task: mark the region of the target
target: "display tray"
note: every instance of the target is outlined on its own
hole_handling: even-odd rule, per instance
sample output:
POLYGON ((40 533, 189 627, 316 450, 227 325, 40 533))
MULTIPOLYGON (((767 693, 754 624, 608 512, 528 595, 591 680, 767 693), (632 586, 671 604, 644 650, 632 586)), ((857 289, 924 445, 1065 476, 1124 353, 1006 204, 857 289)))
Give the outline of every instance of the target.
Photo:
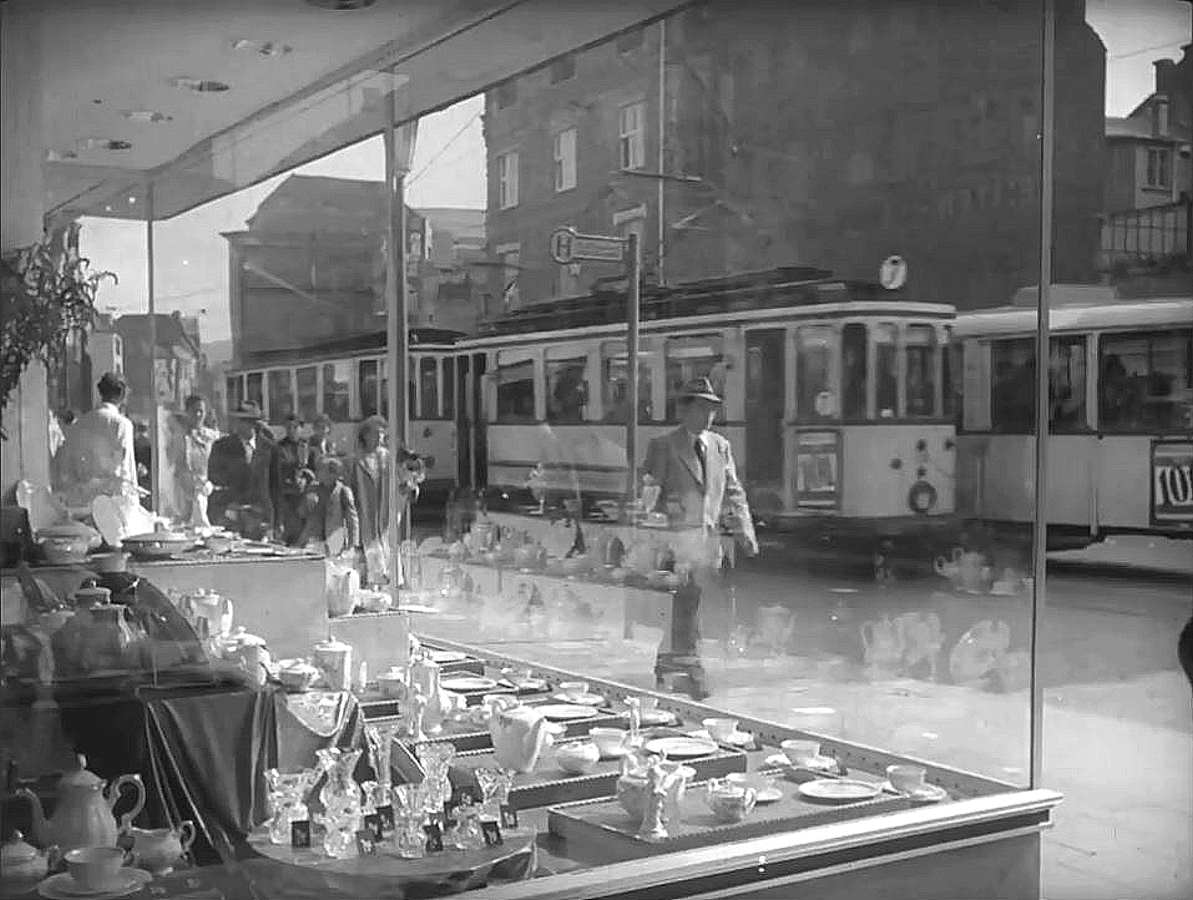
MULTIPOLYGON (((451 742, 459 752, 491 749, 491 735, 487 726, 479 727, 474 724, 465 722, 450 722, 444 724, 443 729, 440 733, 428 736, 427 743, 440 742, 451 742)), ((585 736, 594 727, 628 728, 627 715, 599 709, 594 717, 560 724, 567 727, 561 739, 567 739, 585 736)))
MULTIPOLYGON (((569 803, 573 801, 612 796, 616 790, 616 783, 621 774, 621 759, 600 760, 592 772, 582 775, 569 775, 560 768, 555 758, 555 746, 543 752, 533 772, 516 774, 510 793, 510 804, 516 809, 527 809, 569 803)), ((738 751, 719 749, 708 756, 682 760, 684 764, 694 769, 698 778, 704 779, 723 776, 733 772, 744 772, 747 768, 747 755, 738 751)), ((453 760, 450 776, 454 792, 464 789, 478 790, 474 773, 477 768, 497 766, 493 750, 462 752, 453 760)))
POLYGON ((496 686, 489 688, 470 690, 455 690, 444 684, 445 690, 463 697, 468 707, 481 705, 484 697, 488 695, 503 694, 517 697, 517 690, 513 685, 501 680, 497 680, 496 686))
POLYGON ((634 823, 616 798, 599 798, 556 805, 548 810, 548 827, 551 833, 567 842, 569 856, 596 863, 614 859, 638 858, 749 839, 784 831, 856 819, 908 809, 911 804, 906 798, 888 795, 854 803, 834 804, 812 802, 801 797, 794 784, 781 782, 784 798, 773 803, 757 806, 744 821, 734 824, 720 824, 705 804, 706 780, 688 785, 681 804, 681 822, 669 824, 670 837, 652 842, 637 835, 638 823, 634 823))

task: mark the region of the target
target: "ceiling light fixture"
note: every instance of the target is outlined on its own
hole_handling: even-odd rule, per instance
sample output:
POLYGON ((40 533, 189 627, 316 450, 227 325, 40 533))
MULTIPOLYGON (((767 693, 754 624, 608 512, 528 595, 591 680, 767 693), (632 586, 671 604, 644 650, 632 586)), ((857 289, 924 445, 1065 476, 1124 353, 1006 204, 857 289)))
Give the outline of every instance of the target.
POLYGON ((122 110, 121 115, 128 120, 140 123, 149 124, 156 124, 164 122, 172 121, 173 117, 164 113, 152 110, 122 110))
POLYGON ((233 50, 252 51, 266 57, 278 57, 291 53, 293 48, 288 45, 270 41, 261 41, 246 39, 237 39, 232 42, 233 50))
POLYGON ((177 88, 199 93, 213 93, 224 92, 230 89, 229 85, 220 81, 194 78, 187 76, 181 76, 170 79, 170 84, 177 88))
POLYGON ((337 11, 347 11, 360 10, 374 5, 375 0, 305 0, 308 4, 319 8, 337 11))

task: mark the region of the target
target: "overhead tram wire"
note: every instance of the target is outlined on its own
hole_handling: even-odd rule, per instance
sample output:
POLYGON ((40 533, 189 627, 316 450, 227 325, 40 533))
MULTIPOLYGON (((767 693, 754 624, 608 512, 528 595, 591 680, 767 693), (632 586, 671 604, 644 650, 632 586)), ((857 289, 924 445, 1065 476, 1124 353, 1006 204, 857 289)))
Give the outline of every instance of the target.
POLYGON ((418 172, 409 177, 406 182, 407 189, 421 178, 465 132, 483 114, 483 109, 479 109, 465 123, 432 157, 418 172))

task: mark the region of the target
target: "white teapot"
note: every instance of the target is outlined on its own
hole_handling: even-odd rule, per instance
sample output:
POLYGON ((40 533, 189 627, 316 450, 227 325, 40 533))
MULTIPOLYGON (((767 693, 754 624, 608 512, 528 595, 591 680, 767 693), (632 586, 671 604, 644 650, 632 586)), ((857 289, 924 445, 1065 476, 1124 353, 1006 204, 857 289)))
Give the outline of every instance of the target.
POLYGON ((548 721, 541 713, 532 707, 523 705, 505 706, 494 704, 489 726, 495 757, 500 767, 522 773, 527 773, 533 770, 542 752, 553 744, 555 738, 563 733, 565 729, 548 721))

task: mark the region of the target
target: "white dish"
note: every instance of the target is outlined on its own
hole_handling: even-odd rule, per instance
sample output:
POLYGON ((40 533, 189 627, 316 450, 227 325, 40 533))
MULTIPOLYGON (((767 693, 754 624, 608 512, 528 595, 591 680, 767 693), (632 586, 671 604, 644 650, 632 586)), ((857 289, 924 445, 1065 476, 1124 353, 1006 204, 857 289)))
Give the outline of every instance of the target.
POLYGON ((912 792, 902 792, 895 788, 890 782, 886 781, 881 784, 882 790, 897 794, 905 795, 915 803, 933 803, 949 799, 949 794, 945 789, 935 785, 926 784, 912 792))
POLYGON ((589 706, 583 706, 571 704, 548 704, 533 707, 549 720, 554 721, 570 721, 591 718, 597 715, 596 710, 589 706))
POLYGON ((813 799, 837 802, 855 802, 879 796, 882 790, 881 785, 867 783, 849 779, 820 779, 800 785, 798 789, 801 795, 813 799))
POLYGON ((656 709, 657 710, 642 711, 640 717, 641 724, 645 726, 657 726, 668 725, 675 721, 675 715, 669 711, 656 709))
POLYGON ((588 693, 575 695, 569 695, 560 693, 552 696, 553 699, 562 703, 573 705, 592 706, 598 706, 604 703, 605 699, 603 696, 592 693, 588 693))
POLYGON ((663 755, 670 759, 679 758, 691 758, 709 756, 715 754, 718 750, 718 745, 711 741, 688 737, 665 737, 648 741, 645 745, 646 752, 663 755))
POLYGON ((38 893, 49 900, 78 900, 82 898, 89 900, 113 900, 136 892, 152 880, 152 874, 143 870, 125 867, 121 869, 120 876, 122 880, 116 887, 99 891, 84 890, 69 873, 62 873, 50 877, 38 884, 38 893))
POLYGON ((776 802, 782 799, 783 793, 779 787, 769 788, 756 792, 756 803, 766 804, 776 802))
POLYGON ((459 662, 467 659, 467 654, 461 651, 439 650, 430 650, 429 654, 432 661, 439 664, 459 662))
POLYGON ((446 690, 458 692, 468 692, 490 690, 497 687, 498 683, 494 679, 483 676, 454 676, 441 679, 441 686, 446 690))
POLYGON ((738 747, 749 746, 753 744, 753 734, 741 731, 737 731, 720 742, 738 747))

